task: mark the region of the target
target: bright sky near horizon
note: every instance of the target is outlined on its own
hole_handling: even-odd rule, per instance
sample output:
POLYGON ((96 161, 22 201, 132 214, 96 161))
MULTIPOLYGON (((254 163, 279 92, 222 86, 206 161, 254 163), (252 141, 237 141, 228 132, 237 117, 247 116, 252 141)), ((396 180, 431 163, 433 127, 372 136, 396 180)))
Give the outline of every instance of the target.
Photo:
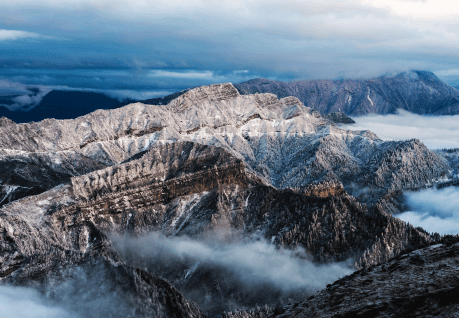
POLYGON ((459 2, 442 0, 244 0, 229 1, 201 0, 72 0, 62 1, 2 0, 0 7, 0 88, 25 85, 39 85, 49 88, 108 90, 145 97, 164 94, 193 86, 229 81, 239 82, 258 77, 282 80, 356 78, 369 77, 414 69, 431 70, 449 83, 459 86, 459 2))

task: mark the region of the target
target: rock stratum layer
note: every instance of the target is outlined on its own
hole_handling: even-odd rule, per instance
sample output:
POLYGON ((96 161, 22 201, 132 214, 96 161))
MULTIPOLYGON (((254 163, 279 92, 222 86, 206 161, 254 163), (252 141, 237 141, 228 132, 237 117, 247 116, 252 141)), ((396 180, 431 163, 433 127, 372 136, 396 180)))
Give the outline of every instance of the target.
MULTIPOLYGON (((86 174, 89 170, 118 164, 157 145, 179 141, 191 141, 223 148, 245 163, 248 169, 265 182, 279 188, 296 188, 322 181, 339 181, 343 183, 347 191, 372 204, 380 198, 398 190, 420 187, 446 175, 449 170, 446 160, 430 151, 420 142, 416 140, 405 142, 384 142, 368 131, 357 132, 338 128, 330 121, 321 117, 319 113, 305 106, 297 98, 289 97, 278 100, 276 96, 271 94, 240 95, 230 83, 192 89, 166 105, 152 106, 138 103, 112 110, 100 110, 73 120, 58 120, 48 119, 38 123, 17 124, 3 118, 0 127, 0 161, 8 164, 8 170, 1 174, 3 196, 0 200, 4 204, 21 196, 13 192, 29 193, 18 187, 37 187, 37 174, 46 174, 46 188, 68 181, 71 177, 86 174)), ((34 191, 44 190, 43 184, 40 189, 34 191)))
MULTIPOLYGON (((358 132, 340 129, 331 121, 292 97, 279 99, 273 94, 240 95, 231 83, 192 89, 166 105, 131 104, 115 110, 100 110, 72 120, 48 119, 38 123, 18 124, 6 119, 0 119, 0 277, 2 283, 39 288, 49 300, 81 315, 88 316, 189 317, 220 314, 227 310, 253 307, 261 302, 272 306, 281 304, 294 294, 272 284, 263 285, 268 292, 258 295, 232 278, 236 274, 226 267, 184 258, 171 265, 171 258, 155 258, 129 242, 156 232, 165 237, 186 237, 208 245, 210 233, 224 233, 238 242, 262 240, 282 250, 295 252, 311 264, 351 263, 354 268, 364 268, 385 262, 407 249, 414 249, 439 239, 390 215, 393 196, 403 190, 421 187, 447 175, 451 167, 443 157, 430 151, 420 141, 385 142, 369 131, 358 132), (90 307, 71 305, 82 302, 81 290, 92 299, 109 304, 105 312, 91 311, 90 307)), ((315 292, 317 287, 306 288, 295 297, 315 292)))

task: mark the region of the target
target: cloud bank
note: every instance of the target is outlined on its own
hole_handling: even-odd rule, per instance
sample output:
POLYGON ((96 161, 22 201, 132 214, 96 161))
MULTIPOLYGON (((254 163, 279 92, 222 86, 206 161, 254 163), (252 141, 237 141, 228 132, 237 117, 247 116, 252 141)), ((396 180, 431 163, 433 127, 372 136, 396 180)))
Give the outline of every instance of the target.
POLYGON ((5 33, 4 38, 9 38, 8 45, 0 47, 0 75, 25 84, 57 85, 104 89, 155 89, 180 90, 192 86, 240 80, 231 73, 248 69, 251 78, 259 76, 278 80, 356 78, 377 76, 388 72, 415 69, 426 69, 434 71, 458 70, 457 53, 459 47, 458 4, 441 0, 412 1, 352 0, 343 1, 333 0, 318 1, 278 0, 230 1, 194 0, 189 1, 135 0, 75 0, 63 2, 55 1, 8 0, 0 2, 0 27, 5 33), (27 36, 35 36, 34 41, 12 41, 27 36), (124 76, 110 75, 108 71, 125 72, 124 76), (40 38, 37 34, 47 35, 46 43, 40 38))
POLYGON ((405 193, 406 202, 410 211, 399 214, 397 217, 417 227, 419 226, 429 232, 436 232, 442 234, 455 234, 459 233, 459 187, 449 187, 442 189, 430 189, 414 192, 405 193))
POLYGON ((359 117, 353 117, 356 124, 341 126, 345 129, 358 130, 370 130, 375 133, 380 138, 384 140, 406 140, 416 138, 420 140, 430 149, 455 148, 459 148, 459 115, 451 116, 424 116, 411 113, 400 109, 398 114, 390 115, 370 115, 359 117))
POLYGON ((21 318, 34 318, 38 317, 57 318, 61 318, 65 317, 72 318, 77 318, 78 316, 58 307, 51 305, 46 305, 46 302, 39 292, 31 288, 18 287, 4 286, 0 286, 0 310, 1 316, 6 318, 10 317, 21 318))
POLYGON ((276 247, 263 239, 246 241, 236 235, 230 241, 226 238, 232 235, 225 232, 216 234, 208 233, 200 240, 187 237, 166 237, 158 233, 153 233, 139 238, 123 237, 112 238, 121 254, 136 266, 147 267, 150 272, 155 273, 172 282, 185 296, 199 304, 204 311, 210 310, 218 314, 225 310, 232 310, 244 308, 252 308, 258 305, 276 305, 296 297, 304 298, 340 278, 354 271, 345 263, 317 265, 307 260, 307 254, 303 249, 289 250, 276 247), (219 286, 218 299, 210 299, 209 290, 214 286, 219 286), (245 295, 241 300, 238 295, 245 295))
POLYGON ((200 262, 205 262, 225 267, 229 270, 237 273, 244 282, 269 282, 284 290, 301 289, 318 290, 339 278, 351 273, 351 269, 345 267, 341 264, 335 264, 318 266, 309 261, 298 257, 306 253, 302 250, 291 250, 279 249, 263 240, 225 244, 220 243, 216 244, 194 240, 186 237, 176 237, 168 238, 155 233, 151 235, 128 243, 129 245, 134 244, 144 254, 157 256, 167 254, 182 260, 189 258, 200 262))
POLYGON ((43 98, 47 94, 51 91, 51 89, 43 86, 27 85, 22 84, 0 79, 0 106, 3 106, 12 111, 19 110, 30 109, 37 105, 43 98))
POLYGON ((13 40, 23 39, 28 38, 45 38, 41 35, 36 33, 24 31, 16 30, 12 30, 0 29, 0 41, 13 40))

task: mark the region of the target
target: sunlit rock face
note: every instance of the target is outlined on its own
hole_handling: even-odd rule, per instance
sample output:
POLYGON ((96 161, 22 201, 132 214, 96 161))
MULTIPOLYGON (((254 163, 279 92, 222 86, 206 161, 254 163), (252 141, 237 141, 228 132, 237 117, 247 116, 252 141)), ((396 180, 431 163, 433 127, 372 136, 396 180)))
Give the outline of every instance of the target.
POLYGON ((214 315, 241 307, 252 308, 261 302, 272 306, 283 304, 294 294, 298 297, 315 293, 323 282, 285 293, 281 287, 266 282, 266 293, 257 296, 228 276, 228 268, 183 258, 178 263, 158 262, 135 245, 127 248, 127 242, 157 232, 166 237, 185 237, 208 244, 210 234, 221 233, 231 238, 226 244, 260 240, 317 266, 337 262, 361 269, 384 262, 402 252, 436 240, 427 233, 391 216, 387 208, 393 206, 391 199, 398 191, 420 187, 449 173, 448 163, 417 140, 401 142, 385 142, 369 131, 358 132, 339 129, 335 124, 293 97, 279 99, 273 94, 240 95, 231 83, 225 83, 190 90, 168 104, 155 106, 138 103, 112 110, 102 110, 71 120, 46 120, 36 123, 18 124, 2 119, 0 127, 0 205, 0 277, 3 283, 40 288, 51 301, 71 310, 84 310, 70 306, 77 292, 65 297, 54 297, 63 286, 82 286, 87 279, 104 287, 87 291, 91 298, 106 299, 112 293, 119 309, 103 313, 124 316, 126 312, 138 317, 201 317, 206 313, 214 315), (91 278, 94 271, 101 275, 91 278))
POLYGON ((361 115, 373 113, 382 114, 393 114, 400 108, 416 114, 453 115, 458 114, 459 106, 459 91, 443 82, 431 72, 421 71, 411 71, 392 76, 386 76, 365 80, 319 80, 297 81, 289 83, 264 79, 255 79, 235 85, 242 94, 267 93, 272 93, 280 98, 288 96, 295 96, 307 106, 312 108, 323 114, 327 114, 335 112, 342 112, 347 115, 361 115))
POLYGON ((448 174, 448 165, 441 157, 431 152, 421 143, 415 140, 407 142, 384 142, 368 130, 359 132, 340 129, 317 112, 305 106, 295 97, 287 97, 280 100, 273 94, 240 95, 232 84, 227 83, 197 88, 189 91, 166 105, 153 106, 138 103, 112 110, 100 110, 73 120, 60 120, 48 119, 38 123, 16 124, 5 119, 0 128, 0 159, 3 165, 0 170, 2 205, 22 196, 41 192, 59 184, 68 182, 72 177, 118 164, 158 145, 180 141, 190 141, 222 148, 244 162, 247 168, 266 183, 278 188, 299 188, 319 181, 341 181, 349 193, 358 196, 361 201, 372 204, 380 198, 398 190, 418 187, 448 174))

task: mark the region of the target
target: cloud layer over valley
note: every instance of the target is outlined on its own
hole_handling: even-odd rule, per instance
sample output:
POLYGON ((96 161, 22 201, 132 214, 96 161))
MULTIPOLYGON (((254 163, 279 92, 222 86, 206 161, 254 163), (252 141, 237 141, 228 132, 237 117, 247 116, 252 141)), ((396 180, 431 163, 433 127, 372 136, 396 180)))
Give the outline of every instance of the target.
POLYGON ((459 233, 459 187, 449 187, 442 189, 428 189, 415 192, 411 192, 405 193, 406 202, 410 211, 399 214, 397 217, 415 226, 419 226, 429 232, 436 232, 442 234, 454 234, 459 233))
POLYGON ((31 318, 39 317, 56 318, 68 317, 69 318, 76 318, 79 316, 53 305, 47 305, 43 296, 37 291, 31 288, 6 286, 0 286, 0 312, 2 317, 31 318))
POLYGON ((424 116, 410 113, 406 111, 400 110, 398 114, 390 115, 370 115, 353 118, 357 124, 347 125, 342 128, 354 130, 369 130, 375 133, 380 138, 384 140, 406 140, 415 138, 420 140, 430 149, 455 148, 459 148, 459 115, 451 116, 424 116))
POLYGON ((209 309, 209 296, 198 289, 201 284, 211 286, 213 282, 223 287, 225 303, 219 310, 226 309, 235 301, 230 294, 235 293, 247 295, 242 304, 235 307, 253 307, 258 303, 274 304, 292 297, 312 293, 323 288, 328 284, 354 271, 346 263, 339 263, 323 265, 316 265, 307 260, 307 253, 301 249, 292 250, 280 249, 264 240, 245 240, 235 239, 231 233, 222 232, 216 234, 208 232, 204 239, 199 240, 186 237, 166 237, 158 233, 154 233, 138 238, 132 238, 123 236, 114 238, 115 244, 120 252, 135 265, 146 266, 149 271, 160 275, 172 282, 176 280, 174 285, 192 300, 196 301, 205 310, 209 309), (264 294, 263 290, 269 291, 264 294))

